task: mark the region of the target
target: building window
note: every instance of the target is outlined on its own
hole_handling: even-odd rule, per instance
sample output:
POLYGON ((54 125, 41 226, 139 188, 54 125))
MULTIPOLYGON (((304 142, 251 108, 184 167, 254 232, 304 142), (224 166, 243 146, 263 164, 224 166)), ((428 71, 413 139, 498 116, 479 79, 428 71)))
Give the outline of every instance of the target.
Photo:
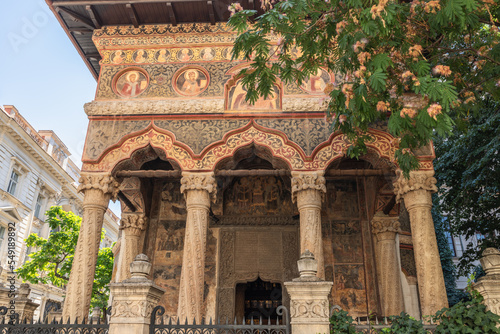
POLYGON ((39 195, 38 195, 35 206, 34 215, 36 218, 41 219, 42 219, 43 213, 42 208, 43 200, 44 200, 43 196, 39 195))
POLYGON ((16 190, 19 180, 20 176, 18 172, 14 170, 12 170, 9 183, 7 190, 7 192, 11 194, 11 195, 15 195, 16 190))
POLYGON ((449 247, 453 257, 456 257, 457 255, 455 247, 454 239, 450 232, 449 231, 445 231, 446 239, 447 237, 448 245, 449 247))
POLYGON ((5 242, 6 234, 6 230, 5 226, 1 225, 0 226, 0 258, 3 258, 3 249, 5 242))

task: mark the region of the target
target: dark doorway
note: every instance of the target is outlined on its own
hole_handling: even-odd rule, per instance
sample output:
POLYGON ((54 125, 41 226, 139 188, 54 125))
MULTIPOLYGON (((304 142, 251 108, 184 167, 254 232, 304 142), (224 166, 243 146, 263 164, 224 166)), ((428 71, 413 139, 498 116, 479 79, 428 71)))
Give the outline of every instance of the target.
POLYGON ((236 284, 236 316, 241 319, 244 315, 246 323, 250 323, 253 317, 254 323, 258 323, 262 317, 263 324, 275 324, 278 317, 281 322, 281 316, 278 316, 277 312, 277 308, 282 305, 282 288, 281 284, 264 281, 259 278, 252 282, 236 284))

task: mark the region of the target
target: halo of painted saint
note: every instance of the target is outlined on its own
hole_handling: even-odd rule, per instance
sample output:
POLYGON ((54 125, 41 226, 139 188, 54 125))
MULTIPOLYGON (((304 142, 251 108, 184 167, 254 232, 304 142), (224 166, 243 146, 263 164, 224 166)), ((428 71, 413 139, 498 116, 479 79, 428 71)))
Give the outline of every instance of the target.
POLYGON ((131 98, 136 97, 146 90, 148 83, 148 78, 146 74, 139 70, 133 69, 134 70, 129 70, 119 74, 119 76, 116 80, 114 87, 116 93, 122 97, 127 98, 131 98))
POLYGON ((317 95, 324 94, 324 90, 327 84, 331 82, 332 78, 330 74, 326 71, 324 69, 318 68, 317 72, 305 80, 300 87, 301 89, 310 94, 317 95))
POLYGON ((200 67, 189 67, 180 69, 174 76, 173 83, 174 90, 181 95, 188 96, 194 96, 198 95, 207 89, 209 82, 209 76, 207 71, 200 67))
POLYGON ((244 99, 246 99, 247 89, 244 87, 241 79, 239 79, 234 86, 228 88, 226 99, 226 110, 247 110, 251 111, 256 110, 281 110, 281 93, 280 89, 278 85, 274 85, 272 90, 267 98, 260 96, 255 103, 252 104, 244 99))

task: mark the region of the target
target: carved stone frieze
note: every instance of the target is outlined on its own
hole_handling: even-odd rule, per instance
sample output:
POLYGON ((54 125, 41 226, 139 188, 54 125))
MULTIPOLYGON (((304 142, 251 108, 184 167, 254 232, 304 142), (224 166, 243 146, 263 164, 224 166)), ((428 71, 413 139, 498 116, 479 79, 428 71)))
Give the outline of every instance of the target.
POLYGON ((111 317, 136 317, 149 318, 156 304, 151 301, 145 300, 118 300, 112 304, 111 317))
POLYGON ((218 217, 218 220, 211 223, 211 226, 247 226, 245 225, 252 226, 288 225, 298 225, 299 221, 289 216, 265 216, 261 217, 245 216, 230 216, 225 215, 218 217))
POLYGON ((328 300, 292 300, 290 304, 290 315, 293 319, 298 318, 323 318, 329 316, 329 307, 328 300))

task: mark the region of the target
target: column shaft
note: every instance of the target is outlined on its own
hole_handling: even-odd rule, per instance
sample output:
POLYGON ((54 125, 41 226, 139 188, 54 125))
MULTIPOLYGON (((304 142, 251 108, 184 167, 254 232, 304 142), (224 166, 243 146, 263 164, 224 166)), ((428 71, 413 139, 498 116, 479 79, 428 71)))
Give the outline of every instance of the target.
POLYGON ((400 225, 396 218, 384 215, 383 212, 377 212, 372 220, 372 232, 377 238, 376 250, 379 286, 382 303, 383 316, 399 315, 404 309, 404 304, 402 288, 399 265, 396 250, 396 235, 399 230, 400 225))
POLYGON ((66 289, 66 296, 64 305, 63 316, 65 322, 68 318, 75 319, 77 316, 79 320, 88 317, 96 264, 99 248, 104 216, 110 199, 112 196, 116 195, 117 184, 111 176, 104 174, 91 174, 81 175, 79 190, 84 192, 83 217, 68 285, 66 289))
POLYGON ((421 310, 422 316, 431 315, 442 308, 448 306, 447 298, 443 275, 432 216, 431 213, 432 204, 431 193, 438 191, 435 185, 436 181, 433 175, 434 171, 417 171, 410 174, 410 179, 405 179, 401 174, 395 185, 395 189, 398 199, 403 197, 405 205, 409 213, 417 273, 421 310))
POLYGON ((183 173, 181 192, 184 193, 186 199, 187 215, 184 246, 179 294, 178 317, 183 323, 187 318, 190 323, 194 318, 198 324, 201 321, 204 301, 204 279, 206 248, 206 243, 211 194, 213 199, 216 191, 215 180, 212 173, 183 173))
POLYGON ((307 250, 313 253, 318 263, 317 277, 324 279, 325 275, 324 270, 324 261, 322 235, 321 218, 321 202, 326 191, 325 180, 323 176, 323 172, 292 172, 292 187, 293 199, 297 202, 297 206, 300 214, 300 252, 303 253, 307 250))
POLYGON ((122 251, 122 261, 120 261, 119 276, 119 282, 129 278, 130 278, 130 265, 134 260, 136 256, 140 253, 139 246, 139 238, 142 232, 146 228, 147 218, 142 214, 124 214, 121 220, 121 228, 124 234, 123 238, 124 242, 121 247, 122 251))

